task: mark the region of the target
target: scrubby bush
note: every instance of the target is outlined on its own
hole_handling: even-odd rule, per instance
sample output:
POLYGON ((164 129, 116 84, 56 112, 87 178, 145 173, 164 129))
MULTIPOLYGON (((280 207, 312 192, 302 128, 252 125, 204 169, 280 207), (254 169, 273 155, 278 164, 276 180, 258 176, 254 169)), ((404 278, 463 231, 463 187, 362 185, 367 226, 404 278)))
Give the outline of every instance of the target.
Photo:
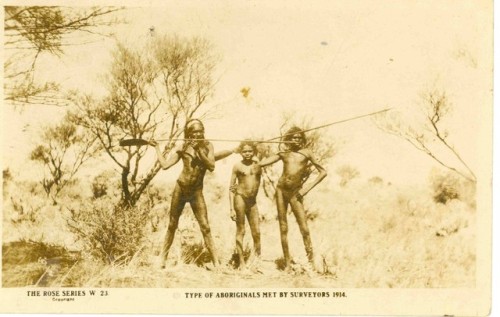
POLYGON ((31 181, 10 181, 9 188, 4 187, 4 195, 3 210, 5 219, 10 219, 12 223, 16 224, 25 223, 25 222, 33 224, 37 223, 40 217, 39 214, 41 210, 47 202, 43 194, 41 194, 42 190, 41 186, 39 183, 31 181))
POLYGON ((3 173, 2 181, 3 179, 3 195, 4 199, 5 199, 7 191, 8 191, 8 187, 13 178, 10 169, 6 168, 8 169, 4 169, 2 175, 3 173))
POLYGON ((70 229, 83 244, 83 251, 92 257, 110 263, 128 263, 137 252, 140 251, 145 235, 145 231, 146 225, 149 219, 147 209, 139 206, 131 207, 126 207, 120 204, 113 204, 110 200, 104 199, 100 199, 83 206, 79 210, 71 209, 69 218, 67 222, 70 229))
POLYGON ((445 204, 450 201, 456 199, 460 200, 471 206, 475 206, 475 185, 473 182, 466 180, 455 173, 445 172, 435 169, 431 171, 430 180, 432 188, 433 198, 435 202, 445 204))
POLYGON ((119 192, 120 188, 119 189, 120 184, 116 174, 114 171, 109 171, 109 170, 101 173, 94 177, 92 181, 91 186, 92 194, 95 199, 108 195, 113 195, 118 192, 119 192))
POLYGON ((10 197, 12 208, 12 214, 10 220, 14 223, 20 223, 25 222, 36 223, 38 220, 38 215, 40 211, 43 206, 43 202, 41 205, 39 202, 35 203, 31 200, 24 200, 18 197, 10 197))
POLYGON ((92 193, 94 198, 99 198, 105 196, 107 193, 108 188, 108 184, 106 182, 102 182, 97 176, 92 183, 91 185, 92 187, 92 193))
POLYGON ((339 185, 344 188, 347 184, 360 175, 358 169, 349 165, 343 165, 336 170, 337 173, 340 177, 340 181, 339 185))
POLYGON ((211 257, 209 251, 205 247, 203 243, 198 242, 193 244, 184 245, 182 249, 182 258, 184 263, 189 264, 195 264, 201 266, 207 263, 211 263, 211 257))
POLYGON ((384 181, 381 177, 377 176, 376 176, 369 178, 368 181, 370 184, 378 185, 382 185, 384 182, 384 181))

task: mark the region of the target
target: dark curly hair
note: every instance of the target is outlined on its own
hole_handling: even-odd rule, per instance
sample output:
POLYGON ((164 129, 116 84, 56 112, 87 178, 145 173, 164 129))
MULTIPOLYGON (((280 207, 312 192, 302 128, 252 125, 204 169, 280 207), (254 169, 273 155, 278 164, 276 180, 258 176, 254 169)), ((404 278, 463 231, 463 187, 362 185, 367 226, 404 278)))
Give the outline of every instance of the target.
POLYGON ((204 126, 200 119, 191 119, 186 122, 184 130, 184 137, 187 138, 189 137, 192 127, 195 123, 196 123, 200 124, 203 128, 204 131, 204 126))
POLYGON ((242 152, 244 146, 250 146, 255 154, 257 153, 257 146, 255 142, 249 140, 245 140, 241 142, 240 143, 238 147, 236 152, 241 153, 241 150, 242 152))
POLYGON ((293 126, 285 133, 284 138, 285 141, 291 141, 291 140, 295 134, 300 134, 300 135, 303 140, 303 144, 305 145, 307 141, 306 138, 304 131, 300 128, 296 126, 293 126))

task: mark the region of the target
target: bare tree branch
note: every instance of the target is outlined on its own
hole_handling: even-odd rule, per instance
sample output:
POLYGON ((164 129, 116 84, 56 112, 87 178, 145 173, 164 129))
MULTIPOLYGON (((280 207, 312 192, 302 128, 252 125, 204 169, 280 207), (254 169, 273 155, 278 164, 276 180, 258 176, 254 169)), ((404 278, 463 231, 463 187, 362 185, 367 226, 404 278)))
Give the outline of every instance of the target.
POLYGON ((417 127, 413 127, 414 123, 405 122, 399 117, 391 116, 387 113, 379 114, 374 120, 376 126, 387 133, 403 138, 418 150, 423 152, 442 166, 471 182, 475 183, 477 179, 475 174, 459 153, 455 149, 447 140, 447 132, 444 132, 440 125, 445 115, 448 114, 452 106, 444 92, 436 91, 430 91, 422 95, 423 103, 423 109, 425 116, 425 121, 417 127), (428 136, 434 137, 461 163, 462 167, 466 169, 467 173, 462 172, 462 171, 441 159, 435 151, 431 150, 430 146, 432 142, 428 136))
POLYGON ((57 83, 35 82, 36 62, 40 55, 45 53, 57 56, 64 55, 64 46, 83 45, 94 41, 92 37, 110 36, 112 33, 103 28, 124 22, 113 16, 124 8, 118 7, 94 7, 86 8, 70 7, 32 6, 28 7, 18 6, 6 6, 4 24, 5 35, 8 40, 4 44, 4 49, 15 52, 7 57, 7 61, 4 65, 5 81, 5 99, 17 105, 32 104, 44 104, 61 106, 66 104, 54 102, 52 98, 63 98, 57 83), (18 51, 30 52, 21 57, 14 53, 18 51), (82 34, 88 34, 89 38, 84 38, 82 34), (69 36, 77 34, 78 38, 69 36))

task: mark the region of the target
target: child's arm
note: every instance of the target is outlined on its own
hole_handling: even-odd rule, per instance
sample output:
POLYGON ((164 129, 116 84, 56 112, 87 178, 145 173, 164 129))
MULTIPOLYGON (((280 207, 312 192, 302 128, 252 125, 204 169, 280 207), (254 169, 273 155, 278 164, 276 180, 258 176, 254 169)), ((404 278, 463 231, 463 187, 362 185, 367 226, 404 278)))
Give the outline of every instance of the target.
POLYGON ((196 147, 196 151, 197 151, 201 160, 209 171, 213 172, 215 168, 215 164, 214 149, 212 144, 210 143, 206 143, 208 144, 202 143, 204 144, 201 144, 196 147))
POLYGON ((237 174, 237 166, 236 164, 233 168, 230 180, 229 191, 229 196, 230 212, 230 216, 233 221, 236 221, 236 214, 234 208, 234 194, 236 190, 237 182, 236 184, 237 174))
POLYGON ((274 154, 260 161, 258 164, 260 167, 264 167, 268 165, 270 165, 280 160, 281 158, 278 154, 274 154))
POLYGON ((150 140, 150 144, 154 146, 155 148, 158 160, 160 163, 161 167, 165 170, 176 164, 180 159, 180 157, 177 151, 177 146, 173 148, 168 158, 168 161, 163 155, 163 154, 160 149, 159 145, 156 141, 152 140, 151 142, 150 140))
POLYGON ((327 172, 326 171, 317 161, 310 150, 303 150, 303 153, 308 157, 310 161, 315 167, 318 170, 319 174, 317 178, 311 183, 300 190, 297 194, 298 198, 302 198, 304 196, 318 184, 327 176, 327 172))

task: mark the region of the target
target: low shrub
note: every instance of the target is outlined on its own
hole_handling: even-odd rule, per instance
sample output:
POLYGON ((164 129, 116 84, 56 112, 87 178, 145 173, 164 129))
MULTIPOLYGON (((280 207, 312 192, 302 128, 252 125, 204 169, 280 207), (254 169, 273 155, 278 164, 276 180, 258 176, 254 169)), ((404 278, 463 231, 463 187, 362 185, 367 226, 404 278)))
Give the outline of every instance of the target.
POLYGON ((475 206, 475 184, 459 176, 458 174, 450 172, 444 172, 437 170, 433 170, 430 175, 430 179, 434 202, 444 204, 450 201, 456 199, 463 201, 471 206, 475 206))
POLYGON ((67 219, 67 223, 70 229, 83 244, 83 251, 92 257, 110 263, 128 263, 136 253, 140 251, 145 236, 146 226, 149 220, 147 208, 137 207, 125 207, 119 204, 113 204, 110 200, 96 200, 77 210, 71 209, 69 219, 67 219))

